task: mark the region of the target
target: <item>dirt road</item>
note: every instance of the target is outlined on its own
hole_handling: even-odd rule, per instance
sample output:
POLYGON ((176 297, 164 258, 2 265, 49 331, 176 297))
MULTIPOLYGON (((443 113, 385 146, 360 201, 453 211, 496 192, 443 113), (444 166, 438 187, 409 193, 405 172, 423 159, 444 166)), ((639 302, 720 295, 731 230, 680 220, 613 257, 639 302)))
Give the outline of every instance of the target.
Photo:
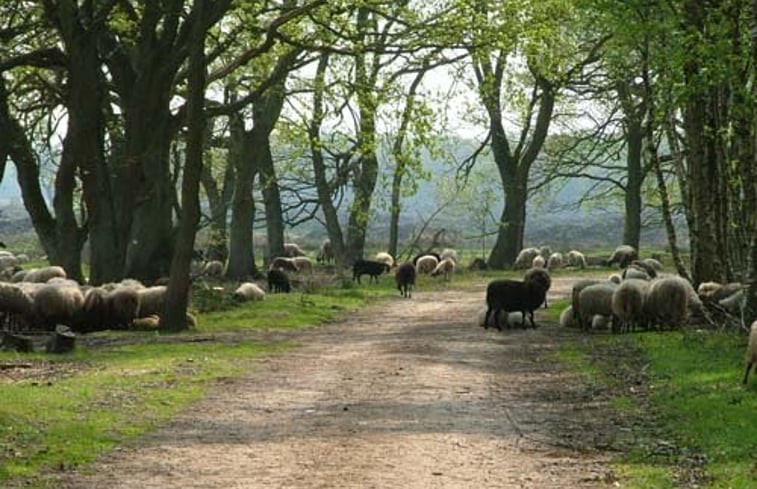
POLYGON ((483 304, 483 286, 476 290, 417 293, 412 299, 372 305, 345 321, 296 334, 303 346, 256 363, 248 377, 221 384, 209 397, 139 443, 139 448, 116 450, 99 461, 90 474, 69 474, 60 484, 67 488, 192 488, 215 489, 270 487, 303 488, 404 488, 519 487, 546 488, 606 487, 610 478, 606 464, 610 455, 597 447, 606 446, 612 434, 604 420, 603 404, 557 364, 554 353, 570 334, 548 324, 535 330, 513 330, 502 333, 475 327, 473 317, 483 304))

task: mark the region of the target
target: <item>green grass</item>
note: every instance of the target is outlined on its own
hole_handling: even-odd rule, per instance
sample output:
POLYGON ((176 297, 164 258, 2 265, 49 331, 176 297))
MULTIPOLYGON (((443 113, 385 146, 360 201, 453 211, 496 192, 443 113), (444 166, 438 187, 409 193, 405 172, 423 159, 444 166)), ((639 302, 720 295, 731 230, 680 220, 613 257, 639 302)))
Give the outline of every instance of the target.
POLYGON ((560 359, 593 381, 600 382, 617 394, 610 404, 616 412, 634 415, 652 423, 652 428, 646 427, 644 433, 635 433, 638 442, 615 462, 615 469, 621 480, 622 487, 635 488, 673 487, 681 473, 691 470, 691 460, 704 461, 700 483, 709 488, 755 488, 757 484, 757 425, 754 418, 757 411, 757 380, 745 388, 740 383, 743 370, 743 357, 746 345, 745 337, 701 331, 648 333, 618 337, 593 338, 585 347, 568 346, 560 355, 560 359), (628 389, 615 389, 624 377, 610 374, 625 367, 617 364, 618 358, 606 358, 593 363, 591 350, 604 347, 638 352, 648 363, 648 396, 645 401, 623 393, 628 389), (674 448, 670 453, 658 450, 659 439, 671 443, 674 448))

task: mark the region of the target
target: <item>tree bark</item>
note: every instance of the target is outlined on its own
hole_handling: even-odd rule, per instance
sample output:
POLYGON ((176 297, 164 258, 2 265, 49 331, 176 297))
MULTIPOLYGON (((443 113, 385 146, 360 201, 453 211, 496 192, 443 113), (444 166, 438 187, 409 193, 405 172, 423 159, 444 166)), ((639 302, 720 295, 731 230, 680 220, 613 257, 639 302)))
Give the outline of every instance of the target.
POLYGON ((234 184, 231 207, 231 220, 229 236, 229 254, 227 266, 225 273, 227 278, 242 280, 255 272, 252 235, 254 214, 255 210, 253 198, 253 183, 257 170, 252 155, 253 151, 250 134, 245 131, 241 115, 235 114, 231 116, 230 127, 231 140, 229 151, 230 164, 235 166, 236 178, 234 184))

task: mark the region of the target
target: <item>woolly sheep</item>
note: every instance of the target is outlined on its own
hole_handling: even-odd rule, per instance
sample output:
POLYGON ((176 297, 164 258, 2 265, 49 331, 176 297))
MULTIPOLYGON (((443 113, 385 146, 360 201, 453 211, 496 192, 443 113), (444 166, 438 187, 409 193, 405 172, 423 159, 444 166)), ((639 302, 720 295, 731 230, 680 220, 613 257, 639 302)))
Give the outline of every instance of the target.
POLYGON ((154 286, 149 288, 138 289, 137 293, 139 301, 139 307, 137 311, 137 317, 141 318, 153 315, 158 315, 162 313, 167 289, 167 286, 154 286))
POLYGON ((622 277, 619 273, 614 273, 609 276, 607 280, 612 283, 616 284, 620 284, 622 281, 622 277))
POLYGON ((593 315, 591 322, 591 326, 592 330, 600 330, 607 329, 611 322, 610 318, 606 316, 600 315, 593 315))
POLYGON ((111 325, 117 327, 127 327, 137 316, 139 309, 139 294, 136 289, 129 287, 118 287, 108 292, 107 296, 109 307, 111 325))
POLYGON ((627 245, 621 245, 616 248, 611 256, 607 261, 607 266, 610 266, 616 263, 620 264, 620 268, 625 268, 634 260, 638 259, 638 254, 636 250, 633 246, 627 245))
POLYGON ((547 264, 547 269, 551 270, 563 267, 563 256, 560 252, 555 252, 550 255, 547 264))
POLYGON ((441 261, 448 258, 454 261, 455 264, 459 263, 458 262, 458 254, 456 250, 450 248, 446 248, 441 252, 440 257, 441 261))
POLYGON ((578 324, 574 315, 573 308, 569 305, 561 312, 559 320, 560 326, 566 328, 571 327, 577 327, 578 324))
POLYGON ((697 293, 701 300, 706 300, 710 299, 713 294, 718 290, 723 287, 723 284, 717 282, 711 281, 700 283, 697 289, 697 293))
POLYGON ((613 325, 615 322, 612 307, 612 298, 614 293, 618 286, 608 282, 604 282, 587 286, 581 290, 578 296, 578 306, 579 322, 583 328, 587 327, 592 321, 593 316, 598 315, 605 316, 613 318, 613 325))
POLYGON ((539 254, 548 262, 549 259, 552 254, 551 248, 548 246, 542 246, 539 250, 539 254))
POLYGON ((685 321, 688 313, 690 284, 683 278, 676 276, 668 276, 652 281, 647 294, 644 307, 646 319, 655 324, 672 326, 681 324, 685 321))
POLYGON ((136 318, 132 321, 130 329, 140 331, 151 331, 159 329, 160 317, 157 315, 150 315, 145 317, 136 318))
MULTIPOLYGON (((522 249, 517 256, 513 266, 513 268, 518 269, 526 269, 531 266, 532 266, 534 258, 539 255, 539 249, 531 247, 522 249)), ((546 257, 545 262, 546 264, 546 257)))
POLYGON ((5 250, 0 250, 0 257, 4 257, 13 256, 13 253, 9 251, 5 250))
POLYGON ((25 263, 30 261, 30 259, 28 255, 24 253, 19 253, 21 254, 16 255, 16 258, 19 263, 25 263))
POLYGON ((431 276, 443 275, 445 280, 449 280, 451 276, 455 270, 455 261, 450 258, 445 258, 441 260, 431 273, 431 276))
POLYGON ((534 268, 545 268, 546 263, 543 257, 539 255, 537 255, 537 256, 533 258, 531 267, 534 268))
POLYGON ((392 255, 387 252, 379 252, 374 256, 374 261, 381 262, 386 264, 390 267, 394 267, 395 261, 392 255))
POLYGON ((743 283, 738 282, 731 282, 724 285, 716 290, 711 294, 710 299, 715 302, 719 302, 724 299, 730 297, 734 294, 744 289, 743 283))
POLYGON ((589 286, 601 283, 599 280, 589 279, 584 279, 577 282, 572 286, 571 295, 571 306, 575 319, 578 323, 581 328, 583 325, 580 314, 580 305, 578 301, 580 292, 585 288, 589 286))
POLYGON ((84 297, 78 287, 73 287, 64 285, 60 286, 53 284, 46 284, 38 290, 34 297, 34 310, 35 314, 45 325, 48 329, 53 330, 56 324, 63 324, 68 325, 72 324, 83 304, 84 297))
POLYGON ((203 275, 213 278, 219 278, 223 276, 224 266, 222 262, 218 260, 212 260, 207 262, 203 268, 203 275))
POLYGON ((67 274, 63 268, 59 266, 50 266, 41 268, 29 270, 24 279, 25 282, 40 283, 44 283, 52 278, 57 277, 66 278, 67 274))
POLYGON ((34 311, 34 303, 31 296, 19 286, 0 282, 0 312, 10 321, 15 320, 19 320, 25 323, 29 323, 33 321, 34 311))
POLYGON ((645 298, 650 286, 649 282, 645 280, 635 279, 625 279, 614 292, 612 298, 612 312, 618 320, 620 332, 624 332, 633 331, 636 326, 642 326, 645 324, 644 315, 644 304, 645 298))
POLYGON ((659 272, 663 271, 664 267, 660 261, 654 258, 646 258, 642 260, 640 260, 640 261, 650 267, 657 272, 659 272))
POLYGON ((297 272, 298 270, 297 266, 292 258, 282 257, 275 257, 269 266, 269 270, 275 270, 286 271, 297 272))
POLYGON ((635 260, 630 263, 629 267, 633 267, 639 270, 643 271, 651 278, 656 278, 658 274, 654 266, 650 265, 646 261, 642 260, 635 260))
POLYGON ((265 293, 256 283, 246 282, 241 284, 234 292, 233 297, 237 300, 241 302, 248 301, 254 301, 263 300, 265 296, 265 293))
POLYGON ((569 266, 577 267, 581 269, 585 269, 587 267, 587 263, 585 255, 581 252, 577 250, 570 250, 567 254, 567 261, 569 266))
POLYGON ((728 312, 733 315, 740 316, 742 313, 746 305, 746 295, 744 289, 742 289, 719 301, 718 300, 718 304, 724 308, 728 312))
POLYGON ((321 244, 318 252, 316 258, 317 262, 322 263, 330 263, 334 261, 334 257, 333 250, 330 239, 325 239, 321 244))
POLYGON ((60 277, 54 277, 49 280, 45 283, 53 285, 62 286, 79 287, 79 283, 74 280, 60 277))
POLYGON ((512 312, 508 313, 502 310, 498 310, 496 314, 491 314, 488 319, 488 323, 486 322, 486 316, 487 308, 485 307, 480 309, 476 316, 476 324, 487 329, 490 327, 496 327, 498 321, 500 325, 503 325, 508 328, 515 326, 523 326, 523 320, 522 315, 518 312, 512 312))
POLYGON ((629 266, 622 272, 621 276, 623 280, 635 279, 640 280, 649 280, 650 276, 646 272, 635 267, 629 266))
POLYGON ((752 369, 753 365, 757 364, 757 319, 751 325, 746 356, 746 369, 743 381, 744 386, 748 383, 748 379, 751 368, 752 369))
POLYGON ((143 289, 145 288, 144 284, 143 284, 138 280, 130 278, 124 278, 118 285, 121 287, 128 287, 133 288, 137 290, 143 289))
POLYGON ((0 256, 0 270, 11 268, 15 266, 19 263, 18 259, 15 256, 12 255, 8 256, 0 256))
POLYGON ((399 266, 395 272, 395 280, 398 289, 403 297, 409 298, 411 297, 412 289, 415 283, 416 275, 416 270, 414 264, 407 262, 399 266))
POLYGON ((418 274, 428 274, 434 271, 440 261, 435 256, 431 255, 424 255, 418 259, 415 265, 418 274))
POLYGON ((307 273, 313 273, 313 263, 311 259, 307 257, 302 256, 291 258, 298 272, 307 273))
POLYGON ((292 258, 297 257, 306 256, 306 253, 295 243, 284 243, 284 256, 292 258))
POLYGON ((16 272, 11 276, 10 281, 15 283, 22 282, 23 282, 28 272, 28 271, 24 270, 20 270, 16 272))

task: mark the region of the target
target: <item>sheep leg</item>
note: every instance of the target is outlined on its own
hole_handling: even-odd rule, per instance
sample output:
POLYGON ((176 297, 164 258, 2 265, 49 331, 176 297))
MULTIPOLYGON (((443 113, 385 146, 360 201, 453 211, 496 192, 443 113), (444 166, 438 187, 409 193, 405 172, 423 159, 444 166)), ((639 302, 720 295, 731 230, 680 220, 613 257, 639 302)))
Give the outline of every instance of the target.
MULTIPOLYGON (((486 312, 485 315, 484 321, 482 327, 485 327, 483 328, 488 329, 489 320, 492 309, 491 307, 488 307, 486 312)), ((495 317, 495 321, 496 323, 496 319, 495 317)))
POLYGON ((747 385, 749 374, 751 369, 753 365, 753 362, 748 362, 746 366, 746 369, 743 381, 744 386, 745 385, 747 385))

